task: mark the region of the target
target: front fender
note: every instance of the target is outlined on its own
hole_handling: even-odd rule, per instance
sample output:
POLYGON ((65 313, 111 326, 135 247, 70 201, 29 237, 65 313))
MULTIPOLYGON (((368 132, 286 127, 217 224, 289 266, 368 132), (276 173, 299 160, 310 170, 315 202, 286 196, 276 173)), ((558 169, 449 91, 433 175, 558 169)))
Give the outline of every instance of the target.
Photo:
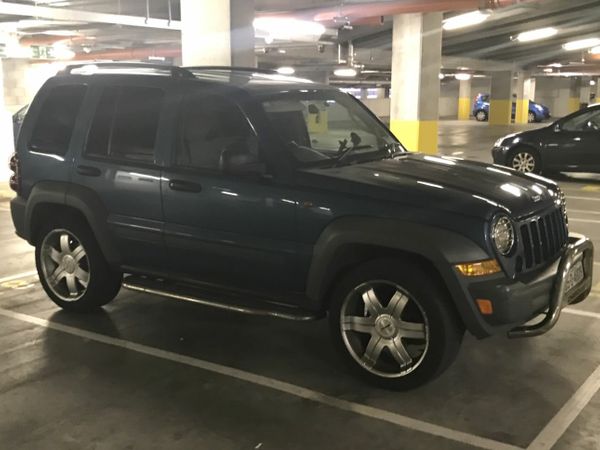
POLYGON ((345 217, 336 220, 326 227, 315 245, 307 282, 307 296, 312 307, 323 309, 327 304, 327 296, 338 272, 340 253, 349 246, 363 245, 415 254, 429 261, 439 274, 450 294, 458 312, 468 329, 477 336, 482 336, 487 334, 483 328, 479 313, 459 279, 454 267, 455 263, 489 259, 490 255, 476 243, 457 233, 443 229, 421 224, 390 219, 359 217, 345 217))

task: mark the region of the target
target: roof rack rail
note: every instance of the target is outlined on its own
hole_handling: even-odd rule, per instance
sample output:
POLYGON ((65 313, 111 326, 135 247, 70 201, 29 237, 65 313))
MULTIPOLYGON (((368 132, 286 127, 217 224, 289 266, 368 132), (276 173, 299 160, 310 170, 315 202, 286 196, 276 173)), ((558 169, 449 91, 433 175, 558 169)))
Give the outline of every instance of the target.
POLYGON ((101 70, 105 68, 140 69, 150 69, 166 71, 170 72, 170 75, 175 78, 196 78, 189 70, 177 66, 157 64, 136 62, 101 62, 95 63, 90 63, 69 65, 57 74, 60 75, 69 75, 75 70, 87 67, 93 67, 101 70))
POLYGON ((189 71, 198 70, 209 70, 207 71, 213 70, 232 71, 253 72, 258 73, 275 74, 278 72, 273 69, 268 69, 252 67, 236 66, 214 66, 186 66, 181 68, 189 71))

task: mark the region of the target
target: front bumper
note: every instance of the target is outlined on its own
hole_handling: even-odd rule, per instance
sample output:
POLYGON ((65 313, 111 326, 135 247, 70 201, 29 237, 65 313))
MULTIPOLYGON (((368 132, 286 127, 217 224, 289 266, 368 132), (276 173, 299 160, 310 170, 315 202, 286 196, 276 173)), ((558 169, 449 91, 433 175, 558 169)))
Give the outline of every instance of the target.
POLYGON ((560 260, 546 311, 542 320, 533 324, 528 324, 516 327, 508 332, 508 336, 513 338, 537 336, 546 333, 555 326, 562 310, 565 306, 583 301, 591 291, 593 271, 593 245, 589 239, 582 235, 571 233, 569 237, 569 244, 564 254, 560 260), (583 262, 584 278, 567 292, 565 283, 570 269, 579 261, 583 262))

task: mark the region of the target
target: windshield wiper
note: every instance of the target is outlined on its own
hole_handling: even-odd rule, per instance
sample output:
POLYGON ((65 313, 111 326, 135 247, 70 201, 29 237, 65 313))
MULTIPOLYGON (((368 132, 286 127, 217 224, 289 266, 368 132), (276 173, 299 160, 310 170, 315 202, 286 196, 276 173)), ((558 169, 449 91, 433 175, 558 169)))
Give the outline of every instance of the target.
POLYGON ((371 145, 367 145, 359 146, 362 140, 359 135, 354 132, 350 132, 350 139, 353 146, 347 146, 347 139, 342 140, 344 141, 339 141, 340 147, 338 154, 332 167, 337 167, 350 153, 356 150, 368 148, 372 147, 371 145))

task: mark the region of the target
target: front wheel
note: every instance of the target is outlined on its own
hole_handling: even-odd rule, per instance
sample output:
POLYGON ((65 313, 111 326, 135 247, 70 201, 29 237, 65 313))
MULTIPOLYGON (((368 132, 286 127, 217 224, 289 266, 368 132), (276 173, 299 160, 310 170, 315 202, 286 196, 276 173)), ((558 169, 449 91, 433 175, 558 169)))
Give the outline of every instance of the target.
POLYGON ((487 121, 488 117, 488 115, 486 111, 484 110, 478 110, 475 114, 475 119, 480 122, 487 121))
POLYGON ((455 358, 460 346, 465 329, 460 321, 448 295, 422 271, 399 260, 378 260, 361 265, 346 276, 336 289, 330 310, 329 319, 335 345, 355 373, 372 383, 389 389, 400 390, 412 389, 431 380, 443 372, 455 358))
POLYGON ((41 283, 48 296, 59 306, 67 310, 80 311, 90 311, 98 308, 111 301, 117 294, 121 286, 122 274, 111 269, 105 259, 90 229, 83 221, 76 218, 70 218, 50 222, 45 224, 37 235, 35 256, 38 275, 41 283))
POLYGON ((537 174, 541 173, 541 162, 536 152, 527 148, 518 148, 511 152, 508 159, 509 166, 518 171, 524 173, 533 173, 537 174))
POLYGON ((535 114, 531 111, 529 111, 528 114, 528 121, 529 123, 533 123, 537 121, 536 118, 535 114))

